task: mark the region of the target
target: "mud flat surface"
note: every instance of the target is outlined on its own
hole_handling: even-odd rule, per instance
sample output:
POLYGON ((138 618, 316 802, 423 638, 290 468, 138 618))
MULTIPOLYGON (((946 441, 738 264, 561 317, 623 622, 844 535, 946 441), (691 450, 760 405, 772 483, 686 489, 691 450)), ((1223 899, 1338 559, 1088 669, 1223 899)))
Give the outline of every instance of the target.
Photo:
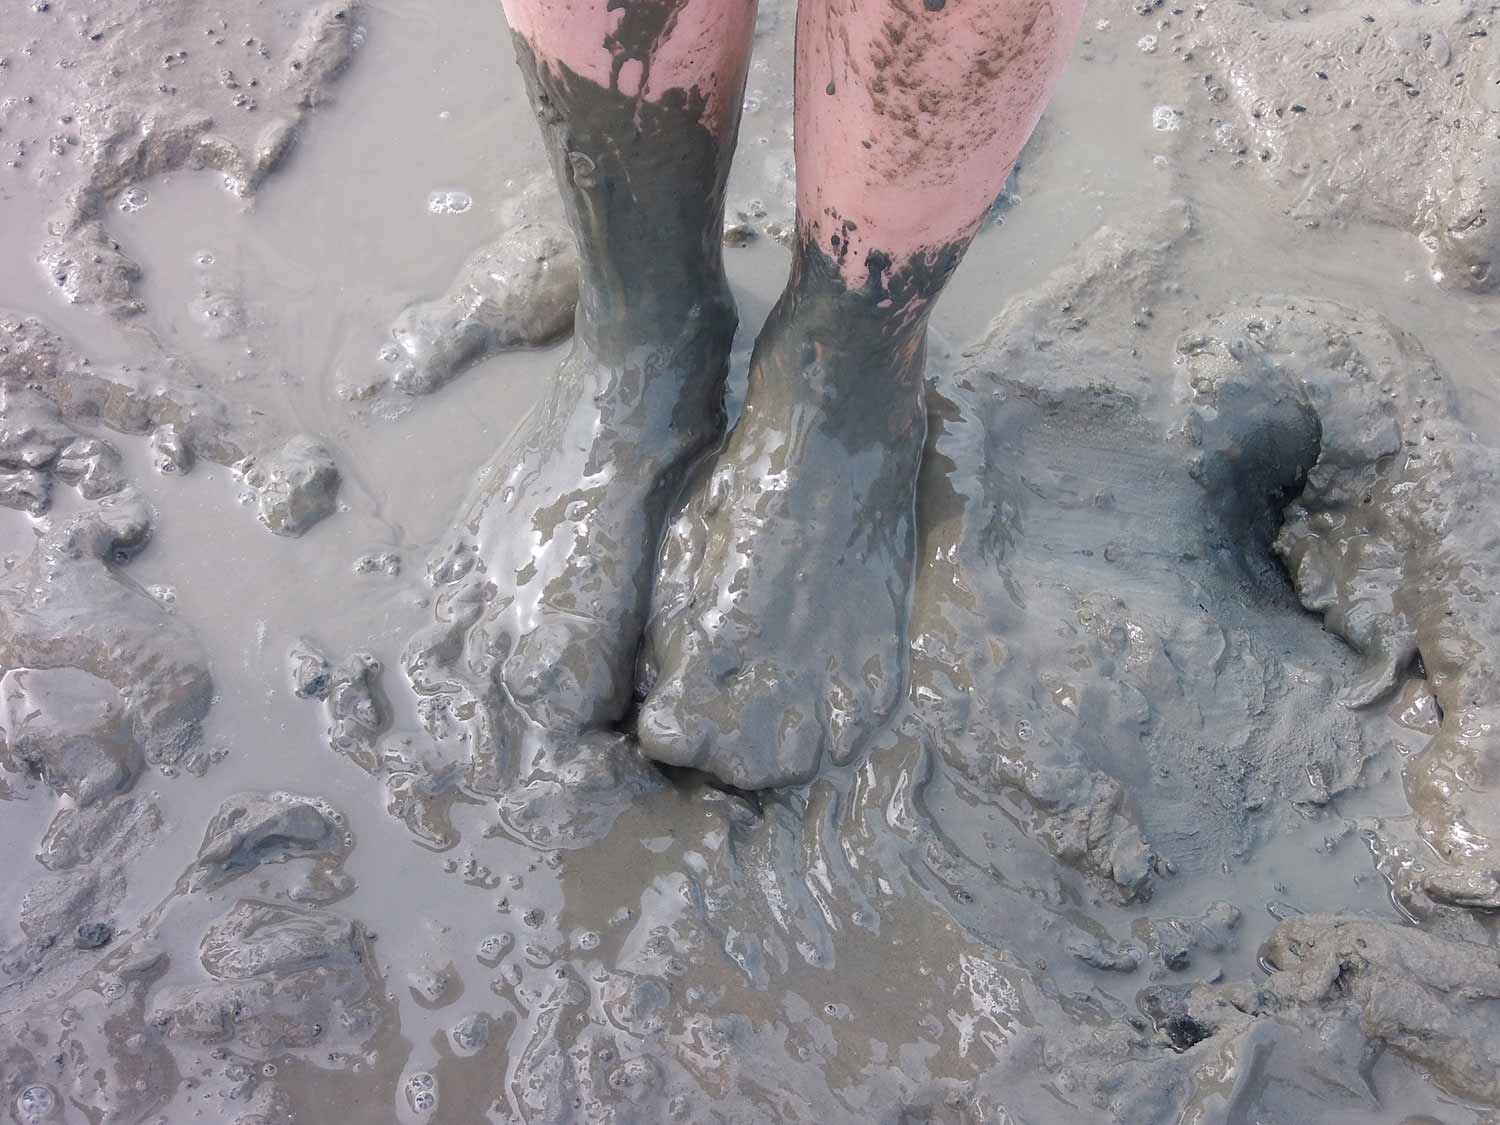
MULTIPOLYGON (((1500 9, 1490 2, 1095 4, 1065 83, 934 320, 908 698, 877 739, 804 786, 750 796, 649 767, 623 734, 559 742, 501 715, 462 526, 495 458, 564 356, 578 273, 497 6, 413 0, 208 4, 195 0, 16 0, 0 22, 0 505, 0 1100, 12 1122, 687 1121, 1470 1123, 1500 1121, 1500 82, 1500 9)), ((790 5, 763 4, 725 238, 741 319, 731 411, 755 332, 785 277, 791 224, 790 5)))

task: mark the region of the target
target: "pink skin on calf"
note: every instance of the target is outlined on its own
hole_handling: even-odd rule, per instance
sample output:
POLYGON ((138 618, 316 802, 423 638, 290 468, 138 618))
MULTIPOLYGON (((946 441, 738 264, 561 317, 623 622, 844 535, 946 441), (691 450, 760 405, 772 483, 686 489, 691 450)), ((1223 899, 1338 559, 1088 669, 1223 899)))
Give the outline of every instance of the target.
POLYGON ((541 63, 562 63, 579 76, 633 98, 658 101, 671 89, 698 90, 707 100, 708 112, 718 132, 734 118, 724 110, 741 96, 756 5, 746 0, 504 0, 503 5, 511 30, 525 39, 541 63))
POLYGON ((975 232, 1037 122, 1068 57, 1082 19, 1083 0, 925 0, 802 0, 798 8, 795 142, 799 216, 804 236, 839 261, 851 290, 866 281, 865 252, 889 254, 893 273, 916 253, 966 241, 975 232))

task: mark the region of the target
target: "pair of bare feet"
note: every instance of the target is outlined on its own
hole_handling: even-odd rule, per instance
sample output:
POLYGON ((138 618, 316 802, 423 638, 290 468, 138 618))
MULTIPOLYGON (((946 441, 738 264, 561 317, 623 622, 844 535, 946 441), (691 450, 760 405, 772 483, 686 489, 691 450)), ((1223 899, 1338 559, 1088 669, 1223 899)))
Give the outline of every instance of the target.
POLYGON ((723 193, 735 144, 755 13, 752 0, 583 0, 567 5, 505 0, 520 64, 579 250, 581 287, 574 346, 545 405, 492 467, 489 486, 469 517, 484 656, 504 701, 553 733, 633 729, 646 756, 750 790, 808 780, 826 756, 842 762, 890 715, 905 685, 907 605, 914 567, 916 478, 925 436, 922 378, 927 315, 1030 131, 1075 34, 1083 5, 1011 0, 969 12, 914 0, 885 0, 867 10, 808 0, 798 4, 796 120, 799 243, 787 288, 756 341, 743 413, 726 437, 721 399, 736 320, 722 265, 723 193))
POLYGON ((914 564, 914 488, 926 428, 921 393, 924 323, 898 324, 864 294, 849 294, 813 248, 803 246, 792 282, 756 341, 743 415, 723 440, 722 393, 736 317, 722 277, 705 279, 679 305, 587 310, 550 396, 497 464, 473 526, 480 560, 498 589, 489 614, 505 693, 534 721, 559 734, 632 724, 645 754, 663 763, 700 769, 729 785, 749 789, 806 781, 826 755, 843 762, 892 710, 903 687, 908 593, 914 564))

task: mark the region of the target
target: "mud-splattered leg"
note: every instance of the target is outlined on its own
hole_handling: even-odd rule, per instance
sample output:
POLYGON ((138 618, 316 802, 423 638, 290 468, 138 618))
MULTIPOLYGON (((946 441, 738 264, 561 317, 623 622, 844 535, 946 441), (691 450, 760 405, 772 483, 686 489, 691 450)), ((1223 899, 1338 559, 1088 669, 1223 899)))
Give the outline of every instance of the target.
POLYGON ((721 261, 723 191, 735 142, 754 19, 754 0, 504 0, 518 57, 580 251, 581 289, 573 348, 548 399, 494 464, 464 526, 492 597, 481 624, 508 694, 534 719, 550 729, 570 731, 619 720, 627 708, 660 531, 686 466, 721 435, 722 381, 736 320, 721 261))
POLYGON ((659 761, 701 768, 736 786, 754 788, 801 781, 815 773, 825 748, 839 762, 894 709, 905 679, 907 602, 914 561, 914 487, 925 427, 921 389, 927 317, 1035 124, 1070 51, 1081 18, 1082 0, 802 0, 798 17, 795 126, 800 242, 787 288, 757 342, 745 408, 708 485, 669 535, 649 640, 657 676, 638 723, 643 749, 659 761))

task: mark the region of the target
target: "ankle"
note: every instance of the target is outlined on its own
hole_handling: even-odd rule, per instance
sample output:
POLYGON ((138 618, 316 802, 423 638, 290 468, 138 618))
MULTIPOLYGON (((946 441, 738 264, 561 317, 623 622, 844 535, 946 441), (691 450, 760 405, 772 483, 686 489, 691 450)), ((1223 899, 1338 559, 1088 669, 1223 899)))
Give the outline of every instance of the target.
POLYGON ((919 444, 925 431, 925 324, 875 327, 867 318, 851 313, 846 303, 822 293, 812 294, 789 289, 770 314, 755 345, 747 403, 773 410, 815 411, 821 427, 833 431, 854 445, 873 440, 896 447, 910 438, 919 444))

